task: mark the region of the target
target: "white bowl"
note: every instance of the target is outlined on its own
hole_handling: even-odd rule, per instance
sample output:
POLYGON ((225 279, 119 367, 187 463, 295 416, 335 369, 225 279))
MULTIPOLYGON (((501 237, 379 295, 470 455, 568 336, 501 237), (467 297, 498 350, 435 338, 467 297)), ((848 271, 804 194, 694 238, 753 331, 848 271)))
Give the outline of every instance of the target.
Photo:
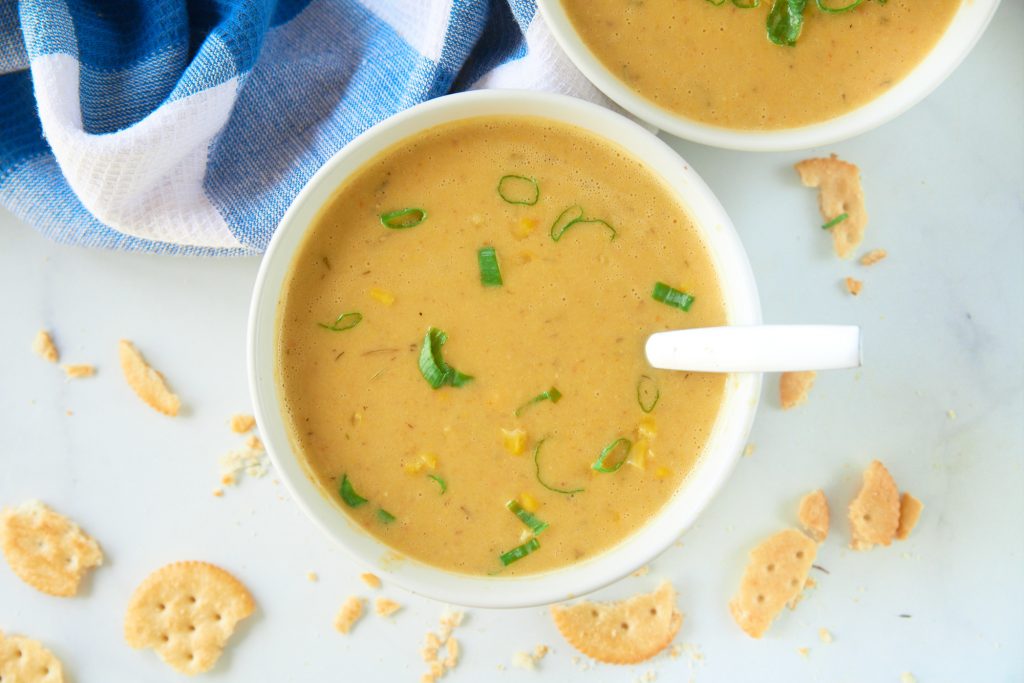
POLYGON ((327 500, 308 477, 287 436, 275 370, 278 306, 286 276, 295 254, 315 216, 348 176, 392 145, 427 128, 455 120, 488 115, 536 115, 584 128, 630 151, 664 179, 691 212, 713 256, 722 285, 730 324, 758 324, 761 318, 757 290, 745 251, 723 208, 699 176, 668 146, 637 124, 598 105, 559 95, 518 91, 480 91, 444 97, 421 104, 374 126, 337 153, 313 176, 285 213, 261 264, 251 304, 248 335, 249 380, 258 422, 270 457, 291 494, 310 517, 355 558, 413 592, 452 603, 486 607, 520 607, 555 602, 592 591, 631 573, 667 548, 688 527, 724 483, 745 444, 759 398, 761 375, 739 373, 728 378, 724 402, 707 446, 691 474, 665 506, 652 520, 618 545, 579 564, 536 575, 509 578, 472 576, 450 572, 409 559, 393 561, 394 551, 361 529, 335 504, 327 500))
POLYGON ((823 122, 795 128, 761 131, 724 128, 686 118, 659 106, 627 86, 602 64, 585 45, 569 19, 560 0, 538 0, 539 8, 555 39, 577 67, 594 85, 626 110, 660 129, 679 137, 711 146, 746 151, 784 151, 802 149, 834 143, 868 131, 896 117, 924 98, 943 82, 963 60, 983 33, 999 4, 999 0, 964 0, 946 32, 929 54, 905 78, 879 97, 846 114, 823 122))

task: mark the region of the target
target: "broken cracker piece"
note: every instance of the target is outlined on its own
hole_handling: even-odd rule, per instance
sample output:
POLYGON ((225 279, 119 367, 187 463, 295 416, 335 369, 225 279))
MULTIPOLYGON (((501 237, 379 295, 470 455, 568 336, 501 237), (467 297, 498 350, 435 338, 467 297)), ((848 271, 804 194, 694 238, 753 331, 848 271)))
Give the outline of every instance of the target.
POLYGON ((883 249, 874 249, 863 255, 859 261, 862 266, 870 266, 886 258, 887 256, 887 251, 883 249))
POLYGON ((833 637, 831 633, 825 628, 823 627, 819 629, 819 638, 822 643, 829 644, 833 643, 833 637))
POLYGON ((6 636, 0 630, 0 681, 14 683, 63 683, 64 679, 62 664, 53 653, 37 641, 21 636, 6 636))
POLYGON ((45 330, 40 330, 33 339, 31 346, 32 351, 45 360, 52 363, 57 363, 59 360, 59 353, 53 340, 49 332, 45 330))
POLYGON ((169 390, 163 375, 148 365, 142 355, 129 340, 119 340, 119 357, 123 373, 128 384, 137 395, 148 405, 159 412, 172 417, 177 415, 180 409, 180 400, 178 396, 169 390))
POLYGON ((789 409, 804 403, 816 379, 816 371, 793 371, 781 373, 779 388, 782 409, 789 409))
POLYGON ((68 379, 88 378, 94 376, 96 373, 96 369, 94 365, 88 364, 66 364, 61 366, 62 369, 68 379))
POLYGON ((826 496, 820 489, 804 496, 800 502, 798 512, 798 519, 801 526, 816 542, 821 543, 827 536, 829 529, 830 515, 826 496))
POLYGON ((363 600, 355 596, 348 597, 339 610, 334 621, 334 626, 337 631, 343 634, 348 634, 357 621, 363 616, 363 600))
POLYGON ((367 572, 360 575, 360 577, 365 584, 370 587, 374 589, 380 589, 382 584, 380 579, 377 575, 367 572))
POLYGON ((252 614, 255 608, 255 603, 248 589, 235 577, 220 567, 201 561, 182 561, 163 566, 152 573, 135 589, 128 606, 124 625, 125 641, 133 648, 153 648, 164 662, 177 671, 189 675, 205 672, 214 666, 238 623, 252 614))
POLYGON ((906 540, 915 527, 924 508, 923 503, 911 494, 907 492, 903 492, 900 499, 900 511, 898 527, 895 536, 898 540, 906 540))
POLYGON ((852 536, 851 547, 856 550, 866 550, 875 545, 890 545, 898 529, 900 517, 900 504, 899 493, 894 480, 881 462, 875 459, 864 472, 862 487, 856 498, 851 502, 848 512, 852 536))
POLYGON ((91 569, 102 564, 103 555, 97 542, 81 530, 74 522, 52 510, 42 503, 33 499, 13 509, 5 508, 0 516, 0 542, 5 557, 13 572, 23 581, 41 592, 60 597, 74 596, 84 575, 91 569))
POLYGON ((566 640, 576 649, 595 660, 612 664, 633 664, 647 660, 669 646, 682 624, 683 616, 676 607, 676 592, 668 581, 662 583, 654 592, 611 603, 598 603, 582 601, 570 606, 555 605, 550 608, 556 626, 566 640))
POLYGON ((402 609, 402 605, 396 601, 383 597, 378 597, 375 602, 375 611, 378 616, 387 617, 392 615, 402 609))
POLYGON ((848 258, 863 240, 867 219, 859 168, 855 165, 841 160, 834 154, 827 158, 813 158, 798 162, 795 166, 803 185, 819 188, 819 209, 825 222, 832 221, 846 213, 846 218, 836 223, 829 229, 832 233, 834 250, 840 258, 848 258))
POLYGON ((863 288, 863 282, 851 277, 845 277, 845 284, 848 292, 854 296, 859 296, 863 288))
POLYGON ((809 537, 794 529, 786 529, 766 539, 750 552, 749 561, 738 591, 729 604, 730 613, 741 629, 753 638, 760 638, 785 606, 800 596, 816 554, 817 546, 809 537))
POLYGON ((232 432, 239 434, 247 433, 255 427, 256 423, 254 416, 246 414, 233 414, 230 419, 229 426, 232 432))

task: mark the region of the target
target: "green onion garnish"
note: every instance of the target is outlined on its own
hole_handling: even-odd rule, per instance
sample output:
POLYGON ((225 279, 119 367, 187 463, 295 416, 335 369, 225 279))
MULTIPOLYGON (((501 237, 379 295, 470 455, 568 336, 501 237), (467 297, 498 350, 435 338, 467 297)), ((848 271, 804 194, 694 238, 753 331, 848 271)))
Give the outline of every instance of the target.
POLYGON ((328 330, 336 332, 347 330, 352 328, 359 324, 364 317, 358 312, 346 312, 339 315, 334 322, 329 324, 325 323, 316 323, 321 327, 328 330))
POLYGON ((592 466, 592 469, 604 473, 613 473, 619 470, 625 462, 632 447, 632 442, 622 436, 609 444, 602 450, 599 456, 592 466), (625 447, 621 458, 615 463, 610 465, 606 463, 607 458, 623 443, 625 447))
POLYGON ((823 0, 816 0, 816 3, 819 10, 823 12, 837 14, 849 11, 860 5, 865 0, 854 0, 847 5, 840 7, 828 7, 823 0))
POLYGON ((377 512, 377 516, 380 521, 385 524, 389 524, 395 521, 396 517, 387 511, 382 508, 378 508, 377 512))
POLYGON ((492 247, 483 247, 478 250, 478 263, 480 271, 480 277, 482 285, 486 287, 497 286, 502 286, 503 282, 496 256, 496 250, 492 247))
POLYGON ((662 282, 657 282, 652 292, 652 298, 667 305, 678 308, 684 311, 688 311, 696 298, 692 295, 676 289, 662 282))
POLYGON ((350 507, 358 507, 368 502, 365 498, 361 497, 354 489, 346 474, 343 477, 340 486, 339 493, 343 501, 350 507))
POLYGON ((648 413, 652 412, 660 398, 660 391, 655 380, 651 377, 646 375, 642 375, 639 380, 637 386, 637 400, 643 412, 648 413))
POLYGON ((500 555, 500 560, 504 566, 506 566, 526 556, 540 548, 540 544, 535 536, 521 545, 516 547, 509 551, 500 555))
POLYGON ((540 194, 539 186, 535 178, 513 175, 506 175, 501 178, 496 190, 503 200, 511 204, 533 206, 538 202, 540 194))
POLYGON ((436 475, 428 474, 428 478, 434 481, 439 485, 440 489, 440 494, 442 495, 446 492, 447 486, 446 481, 442 478, 436 475))
POLYGON ((585 491, 583 488, 571 489, 560 489, 549 485, 542 480, 540 472, 539 456, 542 445, 546 439, 541 439, 534 448, 534 457, 536 477, 539 483, 547 489, 553 492, 569 495, 585 491))
POLYGON ((749 2, 741 2, 741 0, 732 0, 734 6, 741 9, 754 9, 759 7, 761 0, 752 0, 749 2))
POLYGON ((535 404, 549 399, 552 403, 556 403, 561 399, 562 395, 556 387, 551 387, 550 389, 534 397, 516 409, 514 415, 518 418, 525 409, 535 404))
POLYGON ((526 525, 532 530, 535 535, 539 534, 546 529, 549 525, 545 522, 539 519, 530 512, 522 507, 515 499, 506 502, 506 508, 514 514, 526 525))
POLYGON ((454 369, 445 362, 441 354, 441 348, 447 341, 446 333, 431 326, 426 332, 419 358, 419 368, 423 376, 434 390, 444 386, 460 387, 469 382, 473 377, 454 369))
POLYGON ((568 229, 576 225, 581 224, 597 224, 602 225, 611 231, 611 239, 614 240, 617 235, 615 228, 605 221, 601 219, 589 218, 584 218, 583 208, 578 205, 573 205, 563 211, 555 220, 550 230, 550 236, 553 241, 559 241, 568 229))
POLYGON ((844 212, 822 225, 822 229, 829 229, 840 223, 844 221, 848 218, 848 214, 844 212))
POLYGON ((806 5, 806 0, 773 0, 767 19, 766 26, 768 39, 778 45, 791 47, 795 45, 802 31, 803 21, 803 15, 806 5))
POLYGON ((406 208, 381 214, 379 215, 380 221, 385 227, 392 229, 405 229, 414 227, 419 225, 427 219, 428 215, 425 210, 418 208, 406 208))

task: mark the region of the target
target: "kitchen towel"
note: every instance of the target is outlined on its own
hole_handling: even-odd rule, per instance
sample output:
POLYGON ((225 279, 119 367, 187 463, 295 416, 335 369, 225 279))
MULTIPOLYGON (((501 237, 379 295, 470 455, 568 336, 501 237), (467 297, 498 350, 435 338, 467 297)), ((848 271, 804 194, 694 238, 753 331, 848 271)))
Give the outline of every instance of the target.
POLYGON ((301 187, 326 160, 363 130, 401 110, 446 93, 482 87, 540 89, 600 100, 600 96, 558 49, 531 0, 0 0, 0 203, 49 238, 67 244, 171 254, 238 255, 264 251, 281 216, 301 187))

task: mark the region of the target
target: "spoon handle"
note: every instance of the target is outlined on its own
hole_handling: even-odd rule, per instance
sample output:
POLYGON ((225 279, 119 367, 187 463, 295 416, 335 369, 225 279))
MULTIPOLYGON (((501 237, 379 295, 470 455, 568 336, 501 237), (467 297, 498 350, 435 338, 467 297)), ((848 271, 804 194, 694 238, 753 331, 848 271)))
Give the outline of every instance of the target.
POLYGON ((700 328, 654 333, 646 341, 646 357, 654 368, 707 372, 766 372, 852 368, 861 366, 861 340, 859 326, 833 325, 764 325, 760 326, 731 326, 700 328))

